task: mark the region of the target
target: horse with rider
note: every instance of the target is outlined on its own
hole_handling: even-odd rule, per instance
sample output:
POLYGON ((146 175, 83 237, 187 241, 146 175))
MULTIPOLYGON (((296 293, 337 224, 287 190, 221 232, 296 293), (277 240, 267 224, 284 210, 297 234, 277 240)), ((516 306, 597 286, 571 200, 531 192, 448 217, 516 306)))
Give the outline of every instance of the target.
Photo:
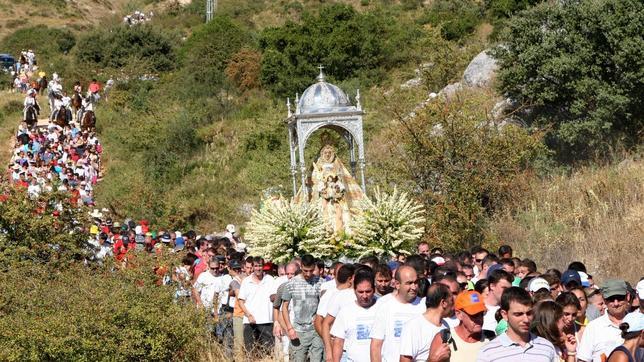
POLYGON ((25 99, 24 104, 23 117, 23 121, 27 124, 29 128, 34 128, 36 125, 38 120, 38 116, 40 112, 40 106, 37 100, 37 93, 34 89, 30 89, 27 93, 27 97, 25 99))

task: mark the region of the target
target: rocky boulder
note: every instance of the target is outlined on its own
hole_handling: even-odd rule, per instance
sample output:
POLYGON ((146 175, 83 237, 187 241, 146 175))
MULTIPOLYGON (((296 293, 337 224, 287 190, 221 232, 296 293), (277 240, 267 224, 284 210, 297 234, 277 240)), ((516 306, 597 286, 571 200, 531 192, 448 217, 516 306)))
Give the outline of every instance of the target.
POLYGON ((489 86, 497 71, 498 65, 495 59, 487 53, 487 49, 480 53, 470 62, 463 75, 463 82, 466 87, 482 87, 489 86))

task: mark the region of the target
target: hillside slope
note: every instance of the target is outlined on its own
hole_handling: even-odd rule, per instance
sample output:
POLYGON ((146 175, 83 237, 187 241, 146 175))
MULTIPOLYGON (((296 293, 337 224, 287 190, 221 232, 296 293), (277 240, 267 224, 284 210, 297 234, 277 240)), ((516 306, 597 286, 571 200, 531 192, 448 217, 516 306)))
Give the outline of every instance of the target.
POLYGON ((133 1, 127 0, 50 0, 0 0, 0 39, 18 29, 42 24, 52 27, 67 27, 77 30, 87 29, 92 25, 98 24, 102 19, 110 17, 121 17, 122 13, 132 6, 133 1))

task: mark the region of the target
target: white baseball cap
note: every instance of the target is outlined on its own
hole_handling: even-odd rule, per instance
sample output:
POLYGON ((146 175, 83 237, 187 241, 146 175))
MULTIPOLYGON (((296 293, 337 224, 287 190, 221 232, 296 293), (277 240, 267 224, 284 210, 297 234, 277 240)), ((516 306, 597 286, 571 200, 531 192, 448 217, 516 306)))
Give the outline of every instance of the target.
POLYGON ((644 299, 644 279, 643 279, 639 281, 636 286, 636 289, 639 299, 644 299))
POLYGON ((577 272, 579 273, 581 281, 581 285, 584 287, 590 287, 589 275, 586 273, 581 271, 577 272))
POLYGON ((247 245, 245 243, 241 242, 236 244, 235 249, 237 252, 241 252, 242 253, 246 251, 247 245))
POLYGON ((530 280, 527 288, 529 292, 533 292, 533 293, 545 288, 549 291, 550 291, 550 287, 549 283, 543 278, 537 277, 530 280))
POLYGON ((628 325, 627 333, 634 332, 638 332, 644 330, 644 314, 635 312, 634 313, 630 313, 626 315, 622 321, 622 323, 627 323, 628 325))

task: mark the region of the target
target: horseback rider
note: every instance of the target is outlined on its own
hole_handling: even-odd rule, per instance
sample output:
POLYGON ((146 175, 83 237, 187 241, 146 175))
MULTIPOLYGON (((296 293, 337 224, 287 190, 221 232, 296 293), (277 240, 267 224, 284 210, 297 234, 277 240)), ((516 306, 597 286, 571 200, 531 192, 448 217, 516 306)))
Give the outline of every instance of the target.
POLYGON ((73 90, 75 93, 82 94, 82 87, 80 81, 76 81, 74 84, 73 90))
POLYGON ((84 114, 88 111, 94 112, 93 108, 93 104, 90 99, 89 97, 85 98, 82 98, 82 105, 78 112, 76 119, 79 124, 81 124, 82 123, 84 114))
POLYGON ((56 99, 60 99, 62 96, 62 85, 60 81, 59 77, 57 73, 53 73, 52 78, 48 85, 48 94, 50 105, 50 110, 53 116, 54 109, 56 109, 55 104, 56 99))
POLYGON ((65 116, 68 120, 72 120, 71 103, 71 99, 67 94, 66 92, 63 92, 63 95, 61 99, 62 107, 64 107, 65 112, 65 116))
POLYGON ((30 89, 27 93, 27 95, 24 101, 23 117, 23 121, 26 122, 27 120, 27 113, 30 107, 34 107, 37 116, 40 112, 40 107, 36 99, 37 93, 34 89, 30 89))
POLYGON ((35 63, 35 54, 32 49, 29 49, 25 54, 27 58, 29 69, 31 71, 33 71, 35 63))
POLYGON ((91 99, 95 100, 92 102, 97 102, 100 98, 99 91, 100 93, 100 86, 97 81, 96 79, 93 79, 88 87, 88 98, 89 96, 91 101, 91 99))

